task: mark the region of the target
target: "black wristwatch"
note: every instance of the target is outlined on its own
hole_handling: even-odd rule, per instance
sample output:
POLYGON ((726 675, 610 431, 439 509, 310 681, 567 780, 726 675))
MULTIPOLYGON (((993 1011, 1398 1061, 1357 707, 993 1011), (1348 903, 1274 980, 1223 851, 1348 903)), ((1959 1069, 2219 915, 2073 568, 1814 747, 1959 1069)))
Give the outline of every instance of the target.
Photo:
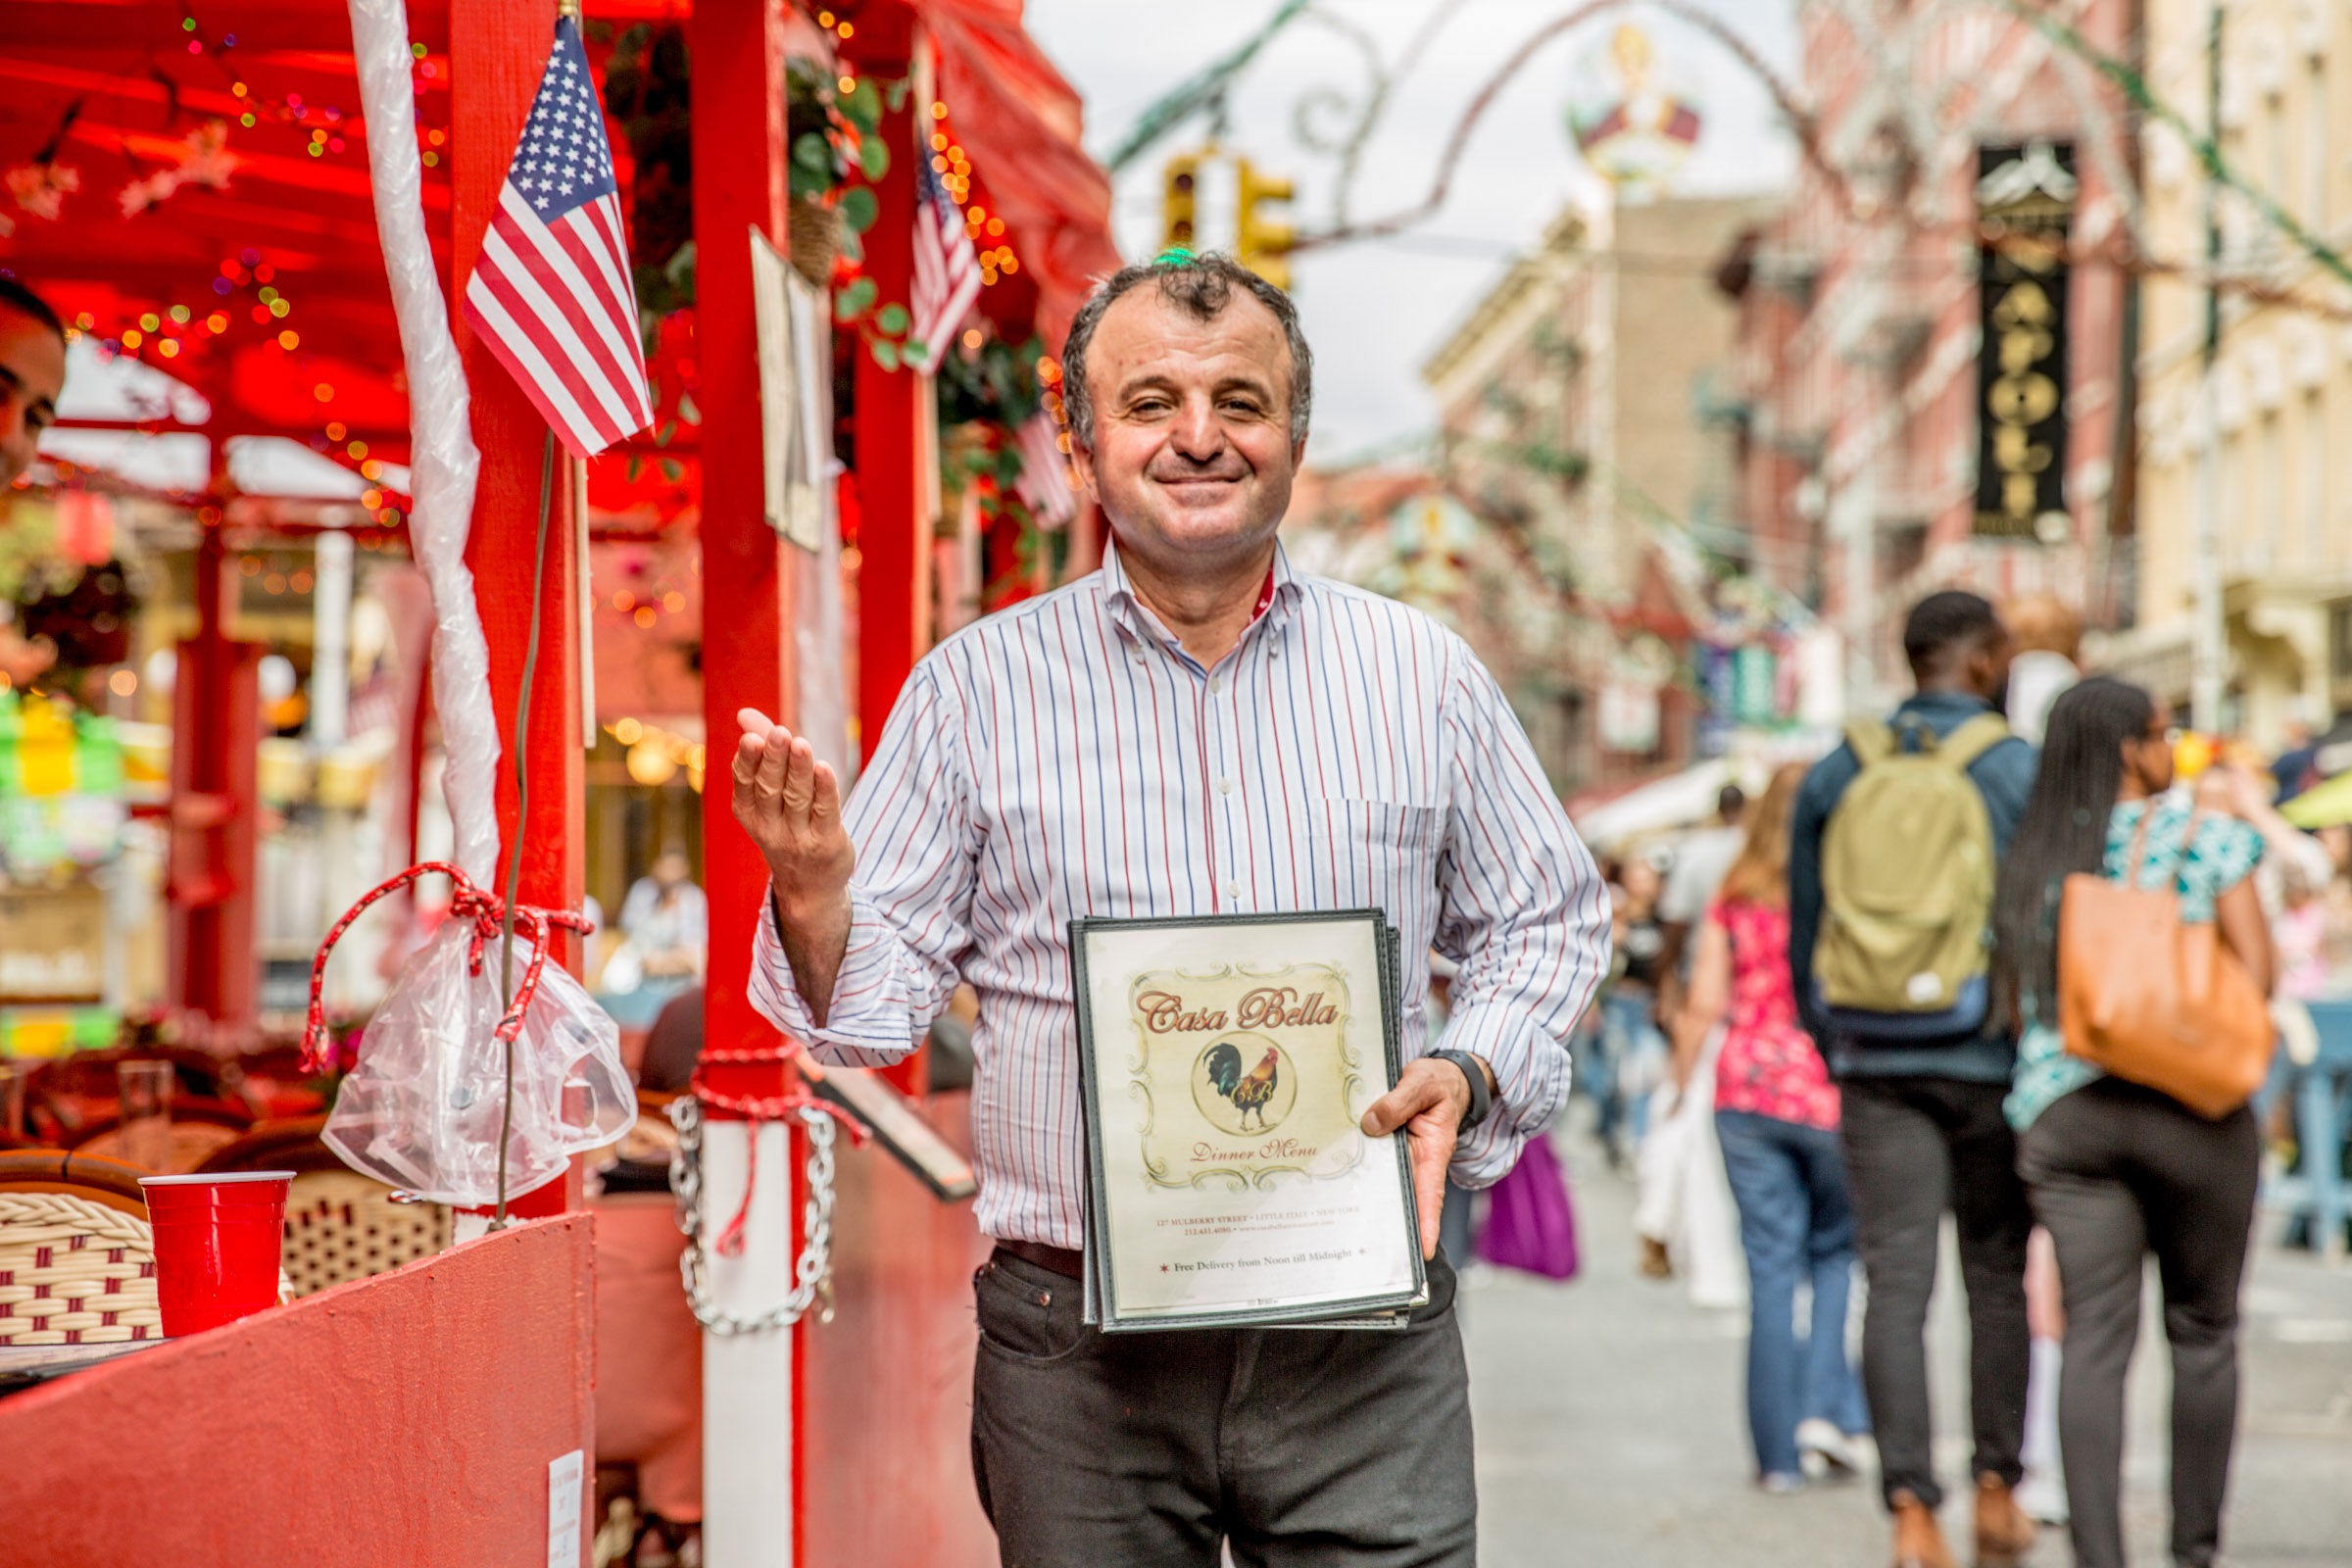
POLYGON ((1425 1058, 1447 1061, 1455 1066, 1468 1080, 1471 1098, 1470 1107, 1460 1121, 1458 1130, 1463 1133, 1474 1129, 1486 1120, 1492 1110, 1493 1095, 1486 1071, 1475 1057, 1466 1053, 1448 1050, 1425 1052, 1425 1058))

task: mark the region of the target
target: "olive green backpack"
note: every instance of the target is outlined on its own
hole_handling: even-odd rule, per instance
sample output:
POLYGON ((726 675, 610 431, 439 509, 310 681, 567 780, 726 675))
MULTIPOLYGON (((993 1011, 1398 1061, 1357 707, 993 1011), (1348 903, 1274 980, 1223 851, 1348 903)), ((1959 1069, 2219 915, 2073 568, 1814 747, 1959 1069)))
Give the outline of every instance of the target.
POLYGON ((1988 930, 1995 879, 1994 842, 1987 808, 1967 768, 2010 733, 2000 714, 1971 717, 1939 741, 1924 724, 1849 724, 1845 738, 1861 768, 1829 817, 1820 860, 1825 911, 1813 957, 1814 978, 1821 1000, 1839 1028, 1866 1039, 1912 1041, 1966 1037, 1981 1029, 1987 1011, 1988 930))

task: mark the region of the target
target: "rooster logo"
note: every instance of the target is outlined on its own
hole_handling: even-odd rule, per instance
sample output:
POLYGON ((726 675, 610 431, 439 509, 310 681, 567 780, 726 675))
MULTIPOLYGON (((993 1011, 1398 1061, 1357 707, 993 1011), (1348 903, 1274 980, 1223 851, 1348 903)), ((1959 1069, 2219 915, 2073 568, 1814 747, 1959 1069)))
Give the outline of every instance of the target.
POLYGON ((1246 1070, 1243 1045, 1229 1038, 1211 1046, 1201 1059, 1209 1090, 1230 1102, 1239 1114, 1235 1132, 1251 1132, 1250 1119, 1255 1117, 1257 1131, 1268 1131, 1267 1109, 1282 1085, 1283 1054, 1278 1047, 1260 1040, 1264 1047, 1254 1065, 1246 1070))

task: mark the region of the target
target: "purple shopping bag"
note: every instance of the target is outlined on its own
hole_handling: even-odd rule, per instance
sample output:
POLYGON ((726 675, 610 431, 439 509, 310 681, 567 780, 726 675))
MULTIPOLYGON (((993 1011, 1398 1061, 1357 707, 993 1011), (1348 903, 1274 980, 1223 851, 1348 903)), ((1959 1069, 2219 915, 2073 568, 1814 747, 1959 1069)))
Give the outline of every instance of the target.
POLYGON ((1523 1269, 1554 1280, 1568 1280, 1578 1273, 1578 1254, 1572 1206, 1565 1176, 1546 1137, 1538 1136, 1527 1145, 1517 1165, 1491 1190, 1488 1214, 1477 1243, 1477 1254, 1493 1264, 1523 1269))

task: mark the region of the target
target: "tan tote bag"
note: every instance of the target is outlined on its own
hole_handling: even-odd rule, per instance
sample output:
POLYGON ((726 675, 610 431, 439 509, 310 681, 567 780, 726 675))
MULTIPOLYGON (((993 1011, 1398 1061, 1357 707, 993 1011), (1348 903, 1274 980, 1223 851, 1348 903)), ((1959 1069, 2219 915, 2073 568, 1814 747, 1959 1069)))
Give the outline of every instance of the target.
MULTIPOLYGON (((2126 877, 2122 884, 2094 874, 2073 873, 2063 884, 2058 939, 2060 1025, 2066 1051, 2112 1075, 2160 1091, 2207 1119, 2219 1119, 2245 1103, 2266 1081, 2276 1034, 2266 1002, 2238 958, 2223 945, 2216 922, 2185 922, 2175 885, 2149 891, 2136 886, 2154 803, 2138 824, 2126 877)), ((2191 844, 2204 818, 2201 813, 2188 822, 2184 844, 2191 844)))

